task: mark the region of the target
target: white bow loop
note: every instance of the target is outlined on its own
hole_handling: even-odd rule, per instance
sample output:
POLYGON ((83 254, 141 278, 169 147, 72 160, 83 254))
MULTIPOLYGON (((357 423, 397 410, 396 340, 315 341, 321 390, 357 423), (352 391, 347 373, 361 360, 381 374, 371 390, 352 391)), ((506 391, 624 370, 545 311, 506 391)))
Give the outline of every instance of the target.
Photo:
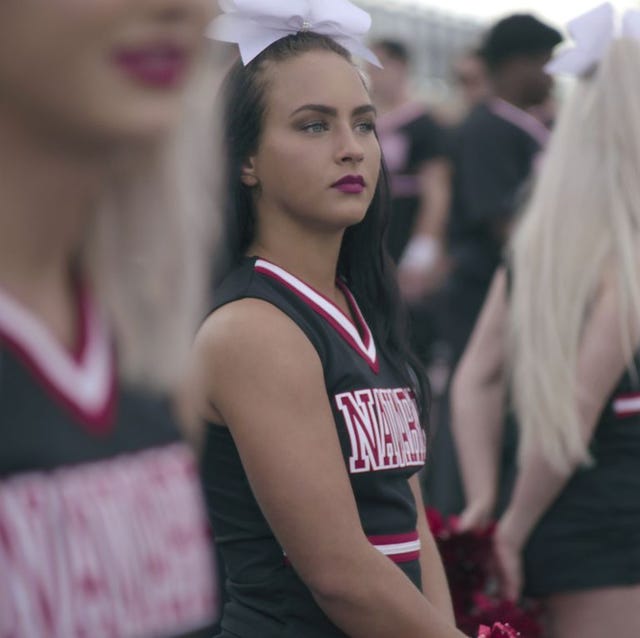
POLYGON ((640 39, 640 11, 634 10, 629 10, 623 15, 621 29, 617 28, 615 11, 613 5, 607 2, 574 19, 568 23, 567 29, 575 43, 574 47, 563 50, 550 62, 546 65, 545 70, 551 74, 566 74, 583 77, 591 73, 604 56, 614 39, 619 36, 636 39, 640 39))
POLYGON ((634 39, 640 40, 640 10, 632 9, 628 9, 623 17, 622 30, 622 36, 634 39))
POLYGON ((368 13, 352 4, 349 0, 301 0, 271 1, 267 3, 263 0, 220 0, 220 7, 224 13, 214 20, 209 29, 208 35, 218 40, 239 44, 242 60, 245 65, 249 63, 270 45, 283 37, 303 31, 312 31, 332 38, 352 53, 380 67, 380 63, 375 54, 364 45, 364 38, 371 26, 371 18, 368 13))

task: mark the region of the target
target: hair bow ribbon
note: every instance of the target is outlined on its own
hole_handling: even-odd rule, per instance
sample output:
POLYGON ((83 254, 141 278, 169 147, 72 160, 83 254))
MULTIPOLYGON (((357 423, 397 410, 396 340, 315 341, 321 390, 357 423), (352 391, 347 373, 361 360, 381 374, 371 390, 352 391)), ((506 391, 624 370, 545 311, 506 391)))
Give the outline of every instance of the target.
POLYGON ((371 26, 371 18, 368 13, 346 0, 220 0, 220 7, 223 13, 213 21, 208 32, 209 36, 221 41, 239 44, 242 61, 246 65, 277 40, 302 31, 310 31, 330 37, 352 53, 380 67, 379 60, 372 51, 365 46, 364 38, 371 26))
POLYGON ((587 76, 603 58, 611 43, 616 37, 640 39, 640 10, 627 10, 623 16, 620 25, 616 24, 616 16, 613 4, 606 2, 568 22, 567 29, 576 45, 562 51, 550 62, 544 67, 549 74, 558 74, 562 73, 577 76, 587 76))

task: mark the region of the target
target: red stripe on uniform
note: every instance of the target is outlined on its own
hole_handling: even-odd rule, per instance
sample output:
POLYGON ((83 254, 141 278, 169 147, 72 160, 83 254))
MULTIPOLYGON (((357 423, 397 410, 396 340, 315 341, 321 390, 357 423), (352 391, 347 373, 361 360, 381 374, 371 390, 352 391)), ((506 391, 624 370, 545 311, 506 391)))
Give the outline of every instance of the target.
MULTIPOLYGON (((269 270, 264 269, 259 266, 255 266, 255 271, 278 282, 292 292, 319 314, 327 320, 330 324, 357 353, 364 359, 375 374, 379 374, 379 364, 377 356, 374 361, 365 353, 362 350, 351 336, 335 319, 320 306, 288 282, 269 270)), ((324 297, 321 293, 316 293, 324 297)))
POLYGON ((628 394, 623 394, 615 396, 612 403, 612 409, 615 415, 619 418, 624 418, 626 417, 640 414, 640 393, 630 393, 628 394))
POLYGON ((375 545, 387 545, 400 543, 413 542, 419 540, 419 536, 417 531, 401 534, 367 536, 368 540, 375 545))

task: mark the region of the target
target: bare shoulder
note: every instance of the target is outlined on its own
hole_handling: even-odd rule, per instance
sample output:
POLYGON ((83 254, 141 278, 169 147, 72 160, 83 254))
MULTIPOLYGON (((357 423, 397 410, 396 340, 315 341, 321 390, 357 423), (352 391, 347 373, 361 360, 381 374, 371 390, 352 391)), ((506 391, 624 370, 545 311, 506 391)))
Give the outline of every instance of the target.
POLYGON ((224 405, 235 400, 240 388, 257 387, 265 388, 272 383, 277 383, 281 389, 294 387, 304 379, 322 377, 322 368, 316 350, 302 330, 289 316, 269 302, 253 298, 245 298, 228 304, 218 309, 208 317, 196 336, 193 359, 195 372, 193 380, 201 396, 206 396, 206 405, 213 406, 216 411, 224 410, 224 405))
POLYGON ((277 307, 266 301, 254 298, 245 298, 230 303, 213 312, 206 320, 196 336, 195 347, 196 351, 215 358, 222 357, 244 356, 246 354, 267 354, 285 356, 293 347, 312 348, 306 336, 296 323, 277 307))

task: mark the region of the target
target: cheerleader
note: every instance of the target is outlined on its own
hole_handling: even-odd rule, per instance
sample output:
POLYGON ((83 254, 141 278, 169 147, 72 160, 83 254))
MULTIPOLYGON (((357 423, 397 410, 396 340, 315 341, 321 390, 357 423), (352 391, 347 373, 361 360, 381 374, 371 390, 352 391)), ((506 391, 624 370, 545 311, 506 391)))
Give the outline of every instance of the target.
POLYGON ((0 9, 0 636, 15 638, 151 637, 180 635, 212 623, 217 598, 204 514, 192 456, 181 439, 167 399, 174 393, 206 288, 199 283, 207 263, 187 225, 186 209, 176 207, 174 178, 163 169, 173 165, 169 136, 181 113, 185 86, 211 13, 206 0, 110 0, 99 2, 8 0, 0 9))
POLYGON ((351 51, 376 61, 360 42, 371 18, 349 2, 309 2, 309 13, 296 14, 294 2, 278 2, 256 9, 232 2, 217 24, 216 37, 239 43, 242 56, 223 84, 228 172, 227 242, 229 263, 215 299, 215 308, 197 336, 193 380, 207 426, 202 471, 213 527, 227 570, 227 603, 222 616, 222 637, 462 638, 455 626, 443 568, 425 520, 417 473, 425 463, 424 384, 400 336, 393 273, 382 247, 387 216, 380 150, 375 131, 376 114, 362 76, 351 60, 351 51))
POLYGON ((548 70, 577 76, 576 89, 563 107, 539 180, 513 240, 508 270, 499 271, 455 380, 453 394, 454 424, 468 500, 462 523, 463 528, 475 527, 491 516, 498 484, 496 471, 508 374, 520 433, 519 468, 510 501, 498 524, 495 547, 505 594, 516 599, 522 591, 546 602, 552 638, 594 638, 606 635, 633 638, 640 632, 640 509, 637 496, 640 486, 640 386, 637 379, 640 362, 640 180, 640 132, 638 128, 640 52, 640 11, 627 12, 621 36, 615 35, 612 5, 603 5, 570 23, 570 31, 577 35, 577 46, 559 55, 548 70))

